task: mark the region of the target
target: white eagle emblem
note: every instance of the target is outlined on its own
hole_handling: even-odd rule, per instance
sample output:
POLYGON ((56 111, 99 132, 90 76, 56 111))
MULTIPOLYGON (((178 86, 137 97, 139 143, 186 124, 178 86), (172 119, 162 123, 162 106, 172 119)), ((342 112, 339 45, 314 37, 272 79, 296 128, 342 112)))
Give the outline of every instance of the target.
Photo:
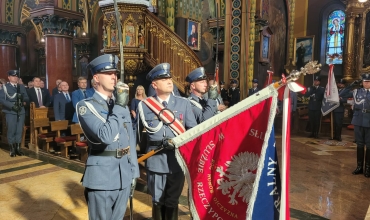
POLYGON ((222 190, 222 195, 228 195, 230 198, 229 204, 236 205, 239 203, 235 198, 239 193, 238 197, 243 197, 243 202, 248 203, 251 195, 254 181, 255 181, 256 171, 258 167, 259 156, 257 154, 246 152, 242 152, 237 155, 233 156, 231 161, 225 162, 226 170, 224 171, 222 166, 218 166, 216 170, 219 174, 221 178, 217 180, 218 190, 222 190))
POLYGON ((84 115, 87 111, 87 110, 86 106, 82 106, 80 107, 79 108, 79 115, 84 115))

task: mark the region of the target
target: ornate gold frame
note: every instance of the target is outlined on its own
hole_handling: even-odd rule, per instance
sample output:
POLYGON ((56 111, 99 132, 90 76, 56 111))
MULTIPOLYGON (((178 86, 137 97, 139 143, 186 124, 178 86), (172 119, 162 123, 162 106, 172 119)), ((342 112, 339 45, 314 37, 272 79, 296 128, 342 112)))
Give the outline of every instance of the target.
POLYGON ((187 20, 186 33, 186 42, 191 49, 199 51, 200 50, 201 42, 201 23, 191 19, 189 19, 187 20), (197 26, 197 31, 198 35, 197 38, 198 43, 196 47, 192 47, 191 44, 190 46, 188 41, 189 35, 189 29, 190 25, 193 25, 190 23, 195 23, 197 26))

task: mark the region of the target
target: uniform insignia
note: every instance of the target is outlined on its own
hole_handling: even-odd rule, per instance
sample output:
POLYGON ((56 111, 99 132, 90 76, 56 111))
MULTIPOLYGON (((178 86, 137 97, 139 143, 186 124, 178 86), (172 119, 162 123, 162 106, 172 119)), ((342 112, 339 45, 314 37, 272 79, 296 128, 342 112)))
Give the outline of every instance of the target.
POLYGON ((153 120, 158 120, 158 117, 156 116, 154 116, 153 120))
POLYGON ((80 108, 79 106, 79 113, 80 115, 84 115, 86 113, 87 109, 85 106, 81 106, 80 108))
POLYGON ((167 69, 167 64, 163 64, 163 68, 166 69, 167 69))

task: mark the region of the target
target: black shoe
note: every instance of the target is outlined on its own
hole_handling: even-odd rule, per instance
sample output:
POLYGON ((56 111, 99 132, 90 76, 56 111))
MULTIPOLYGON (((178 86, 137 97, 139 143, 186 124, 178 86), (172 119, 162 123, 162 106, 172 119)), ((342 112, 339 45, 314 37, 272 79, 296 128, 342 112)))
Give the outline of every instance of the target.
POLYGON ((15 144, 9 144, 10 150, 10 157, 16 157, 15 149, 15 145, 14 147, 15 144))
POLYGON ((364 175, 366 178, 370 178, 370 166, 367 162, 365 165, 365 170, 364 175))
POLYGON ((21 149, 21 146, 20 145, 22 144, 18 143, 17 142, 15 149, 16 154, 19 156, 24 156, 24 154, 21 149))
POLYGON ((357 166, 357 168, 351 173, 354 175, 363 174, 363 167, 361 166, 357 166))
POLYGON ((152 219, 155 220, 160 220, 164 219, 162 215, 165 213, 162 213, 162 207, 163 209, 162 205, 157 204, 153 204, 152 211, 152 219))
POLYGON ((339 137, 335 140, 339 140, 337 141, 342 142, 342 138, 340 137, 339 137))
POLYGON ((166 215, 165 219, 168 220, 178 220, 178 207, 166 207, 166 215))
POLYGON ((313 138, 314 136, 314 134, 312 133, 307 137, 313 138))

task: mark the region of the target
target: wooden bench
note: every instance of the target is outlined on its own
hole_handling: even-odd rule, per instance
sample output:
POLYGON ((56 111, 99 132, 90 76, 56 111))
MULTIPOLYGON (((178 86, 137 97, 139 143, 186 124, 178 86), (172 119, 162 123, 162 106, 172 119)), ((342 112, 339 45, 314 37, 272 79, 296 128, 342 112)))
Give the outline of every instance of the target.
POLYGON ((83 162, 85 163, 87 159, 88 155, 88 145, 87 140, 81 140, 81 134, 83 134, 83 131, 80 125, 81 124, 72 124, 71 126, 70 124, 71 134, 76 136, 76 140, 74 144, 75 147, 77 152, 79 153, 79 159, 83 162))
MULTIPOLYGON (((40 130, 39 127, 35 126, 35 119, 42 119, 50 121, 54 119, 54 115, 53 108, 36 108, 35 103, 31 101, 30 106, 30 139, 29 148, 32 149, 36 149, 38 146, 38 134, 40 134, 40 132, 45 133, 45 131, 40 130)), ((40 124, 40 121, 36 122, 40 124)))
MULTIPOLYGON (((56 143, 61 149, 60 148, 61 156, 68 158, 68 147, 73 145, 73 141, 77 140, 75 136, 61 136, 61 131, 67 131, 69 126, 69 121, 67 120, 63 120, 59 121, 54 121, 50 122, 51 127, 51 131, 57 132, 55 137, 54 140, 56 143)), ((57 151, 54 152, 57 154, 57 151)))

